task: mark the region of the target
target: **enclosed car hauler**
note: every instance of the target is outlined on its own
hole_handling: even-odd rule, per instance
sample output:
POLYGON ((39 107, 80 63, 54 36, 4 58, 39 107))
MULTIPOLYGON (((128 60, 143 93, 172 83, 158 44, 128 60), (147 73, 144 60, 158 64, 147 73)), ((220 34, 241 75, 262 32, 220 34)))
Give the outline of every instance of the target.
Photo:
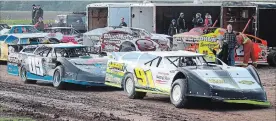
POLYGON ((251 34, 263 39, 267 41, 269 47, 276 47, 275 34, 276 24, 275 19, 276 21, 276 3, 260 2, 223 2, 221 9, 221 15, 222 13, 221 20, 221 27, 226 28, 227 24, 232 24, 234 30, 242 32, 248 22, 250 18, 251 20, 249 24, 245 31, 246 34, 251 34))
POLYGON ((126 22, 129 27, 133 27, 142 28, 150 32, 166 34, 168 33, 168 29, 172 19, 178 19, 180 12, 184 12, 185 16, 186 24, 189 29, 193 28, 192 20, 196 13, 201 13, 203 20, 206 13, 211 13, 213 22, 218 18, 218 22, 217 26, 219 26, 220 15, 221 3, 206 3, 202 4, 186 3, 97 3, 95 4, 91 4, 87 5, 87 13, 88 17, 87 18, 87 29, 90 30, 101 27, 108 26, 118 26, 122 17, 124 17, 126 22))

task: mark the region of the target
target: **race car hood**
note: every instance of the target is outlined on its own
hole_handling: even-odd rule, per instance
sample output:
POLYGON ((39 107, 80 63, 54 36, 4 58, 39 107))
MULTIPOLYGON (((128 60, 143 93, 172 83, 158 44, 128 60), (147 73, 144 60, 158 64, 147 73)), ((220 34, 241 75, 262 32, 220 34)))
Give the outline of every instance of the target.
POLYGON ((255 89, 260 89, 261 87, 260 85, 249 72, 246 68, 234 67, 224 68, 217 68, 216 66, 216 69, 212 68, 208 68, 204 69, 205 68, 200 69, 190 70, 199 76, 200 78, 206 82, 211 85, 216 86, 223 88, 242 89, 248 90, 255 89))
POLYGON ((101 71, 105 71, 107 62, 107 58, 103 57, 105 58, 100 58, 92 57, 88 56, 90 57, 83 57, 68 59, 69 63, 70 62, 78 68, 83 71, 87 72, 91 73, 89 72, 101 71))

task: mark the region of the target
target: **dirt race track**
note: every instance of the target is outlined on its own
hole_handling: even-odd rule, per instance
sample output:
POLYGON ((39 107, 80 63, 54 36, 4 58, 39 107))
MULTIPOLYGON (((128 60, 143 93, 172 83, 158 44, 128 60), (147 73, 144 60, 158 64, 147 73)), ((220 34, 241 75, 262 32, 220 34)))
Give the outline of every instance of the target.
POLYGON ((6 72, 6 65, 1 63, 0 68, 0 117, 27 117, 39 121, 43 120, 48 121, 54 120, 55 121, 63 120, 76 121, 108 121, 112 120, 117 121, 131 120, 138 121, 213 121, 276 121, 275 103, 276 73, 276 68, 265 66, 258 68, 259 73, 268 96, 269 101, 273 104, 270 108, 260 108, 249 106, 218 103, 196 100, 196 105, 188 109, 176 109, 170 102, 168 96, 165 96, 153 94, 149 94, 142 100, 132 100, 127 98, 124 92, 115 88, 105 87, 80 87, 72 86, 72 90, 57 90, 51 86, 51 83, 46 83, 38 82, 38 84, 32 85, 23 84, 18 77, 9 76, 6 72))

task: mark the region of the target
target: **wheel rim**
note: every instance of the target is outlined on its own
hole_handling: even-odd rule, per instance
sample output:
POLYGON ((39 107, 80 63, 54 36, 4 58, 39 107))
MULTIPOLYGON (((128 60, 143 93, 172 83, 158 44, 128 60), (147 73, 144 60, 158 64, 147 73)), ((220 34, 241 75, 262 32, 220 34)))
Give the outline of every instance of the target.
POLYGON ((26 71, 24 67, 23 69, 22 67, 20 76, 22 80, 25 80, 26 78, 26 71))
POLYGON ((55 71, 54 76, 54 81, 53 79, 54 83, 54 86, 58 86, 60 83, 61 82, 60 77, 59 71, 57 71, 59 70, 55 71))
POLYGON ((126 81, 126 89, 127 93, 131 93, 133 90, 133 82, 131 78, 128 78, 126 81))
POLYGON ((173 100, 177 102, 178 101, 180 100, 181 96, 181 89, 179 85, 175 85, 173 88, 172 96, 173 100))

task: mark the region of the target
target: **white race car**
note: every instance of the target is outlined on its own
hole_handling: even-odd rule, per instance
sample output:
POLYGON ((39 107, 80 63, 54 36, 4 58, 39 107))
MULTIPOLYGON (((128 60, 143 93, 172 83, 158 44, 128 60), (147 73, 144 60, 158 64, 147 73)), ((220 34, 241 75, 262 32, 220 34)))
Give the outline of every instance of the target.
POLYGON ((226 66, 226 64, 219 60, 221 65, 209 63, 204 59, 205 55, 187 51, 177 51, 155 52, 144 52, 135 51, 131 52, 114 52, 107 64, 106 80, 104 84, 121 88, 123 88, 127 93, 129 98, 143 98, 147 92, 154 93, 165 94, 170 95, 170 99, 172 104, 179 108, 187 106, 189 97, 202 97, 230 103, 242 103, 259 105, 264 106, 268 106, 271 104, 267 101, 267 97, 258 74, 253 66, 248 66, 247 68, 226 66))

